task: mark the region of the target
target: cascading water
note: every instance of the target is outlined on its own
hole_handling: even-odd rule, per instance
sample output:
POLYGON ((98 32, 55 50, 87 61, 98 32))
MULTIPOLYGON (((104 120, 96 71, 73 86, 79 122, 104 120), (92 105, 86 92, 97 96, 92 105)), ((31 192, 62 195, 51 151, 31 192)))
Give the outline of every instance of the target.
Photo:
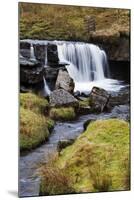
POLYGON ((30 59, 35 61, 37 59, 35 57, 33 44, 31 42, 30 51, 30 59))
POLYGON ((46 81, 45 77, 43 77, 44 85, 44 94, 45 96, 49 96, 51 92, 51 91, 46 81))
MULTIPOLYGON (((44 91, 43 91, 45 96, 49 96, 51 92, 48 85, 46 80, 44 76, 43 77, 44 87, 44 91)), ((36 57, 35 56, 33 44, 31 42, 30 51, 30 58, 31 60, 36 61, 36 57)), ((45 63, 44 68, 47 67, 47 48, 45 48, 45 63)))
POLYGON ((70 76, 72 77, 75 83, 75 87, 74 91, 86 92, 90 92, 93 86, 98 86, 103 88, 109 91, 116 91, 120 89, 122 87, 117 80, 110 79, 109 76, 110 76, 106 53, 97 46, 96 45, 78 42, 57 42, 58 52, 58 54, 60 62, 66 62, 68 65, 66 67, 70 76))

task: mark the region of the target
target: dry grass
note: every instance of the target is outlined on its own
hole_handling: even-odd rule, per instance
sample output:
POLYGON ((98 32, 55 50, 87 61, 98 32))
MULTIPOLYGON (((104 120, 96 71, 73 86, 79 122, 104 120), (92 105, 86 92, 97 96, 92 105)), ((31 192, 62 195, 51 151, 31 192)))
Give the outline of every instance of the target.
POLYGON ((20 3, 20 38, 45 39, 52 39, 75 40, 87 40, 88 36, 84 20, 87 16, 93 16, 96 21, 96 32, 101 31, 104 35, 107 31, 111 34, 119 33, 121 30, 125 30, 129 35, 129 10, 118 9, 98 8, 79 7, 75 6, 50 5, 20 3))

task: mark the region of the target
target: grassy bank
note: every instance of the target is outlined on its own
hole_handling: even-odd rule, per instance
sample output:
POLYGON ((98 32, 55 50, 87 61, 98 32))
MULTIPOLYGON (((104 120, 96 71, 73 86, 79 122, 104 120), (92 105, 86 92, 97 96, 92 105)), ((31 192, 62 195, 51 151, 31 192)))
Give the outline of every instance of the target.
POLYGON ((87 41, 89 37, 89 34, 87 30, 87 24, 85 24, 85 19, 87 16, 91 16, 95 19, 96 23, 96 32, 97 36, 101 35, 118 37, 122 34, 129 35, 129 10, 117 9, 97 8, 93 8, 73 6, 68 7, 68 6, 38 4, 24 3, 20 3, 20 38, 23 39, 29 38, 32 39, 48 39, 53 40, 57 39, 64 40, 78 40, 87 41))
POLYGON ((22 151, 26 150, 30 150, 36 147, 42 143, 47 140, 54 125, 54 121, 67 121, 74 120, 76 117, 76 113, 74 108, 73 107, 69 107, 51 108, 47 100, 46 99, 36 95, 32 93, 21 93, 20 96, 20 150, 22 151))
POLYGON ((75 143, 61 151, 59 156, 52 160, 48 165, 43 167, 42 174, 42 180, 40 188, 40 194, 60 194, 66 192, 71 193, 88 192, 128 190, 130 186, 129 179, 129 124, 123 120, 115 119, 109 119, 107 120, 100 120, 92 122, 88 126, 86 130, 82 135, 78 137, 75 143), (59 186, 59 178, 64 175, 67 179, 66 183, 67 183, 66 191, 64 187, 64 183, 60 182, 59 186), (47 169, 47 174, 51 174, 52 178, 56 181, 50 184, 50 178, 46 179, 46 171, 47 169), (52 169, 57 169, 54 174, 50 172, 54 170, 52 169), (45 189, 47 184, 47 190, 45 189), (55 180, 58 176, 57 181, 55 180), (61 173, 60 175, 59 170, 61 173))
POLYGON ((47 139, 50 133, 50 131, 54 125, 54 123, 50 118, 45 116, 44 114, 47 112, 48 112, 48 107, 49 105, 47 100, 40 97, 34 94, 30 93, 22 93, 24 94, 20 94, 20 150, 22 151, 26 150, 30 150, 36 147, 47 139))

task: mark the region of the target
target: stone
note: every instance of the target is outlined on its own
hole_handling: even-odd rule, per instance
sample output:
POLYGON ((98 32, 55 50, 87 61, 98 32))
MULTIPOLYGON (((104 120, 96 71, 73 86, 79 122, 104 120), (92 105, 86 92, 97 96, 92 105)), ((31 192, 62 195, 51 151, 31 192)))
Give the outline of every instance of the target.
POLYGON ((73 93, 75 84, 74 83, 73 79, 69 76, 69 73, 65 70, 59 70, 58 75, 56 82, 55 89, 63 89, 71 93, 73 93))
POLYGON ((97 87, 93 87, 93 88, 90 94, 91 107, 93 111, 102 112, 103 112, 107 105, 110 97, 110 94, 105 90, 101 88, 97 87))
POLYGON ((78 112, 80 115, 84 115, 92 113, 92 110, 90 106, 86 106, 82 107, 79 107, 78 112))
POLYGON ((56 66, 59 62, 58 53, 57 49, 57 45, 53 44, 48 44, 47 47, 47 51, 48 65, 55 67, 55 64, 56 66))
POLYGON ((86 130, 88 125, 93 121, 95 121, 93 119, 89 119, 85 121, 83 125, 84 131, 86 130))
POLYGON ((72 95, 68 92, 63 89, 59 89, 57 90, 53 90, 55 91, 51 92, 50 97, 50 105, 53 106, 57 107, 66 106, 78 107, 79 105, 79 103, 77 99, 72 95))
POLYGON ((20 41, 20 54, 24 57, 30 59, 30 43, 26 42, 20 41))
POLYGON ((45 64, 45 60, 46 54, 47 45, 40 44, 36 44, 35 46, 34 44, 34 51, 36 59, 42 63, 45 64))
POLYGON ((68 146, 73 144, 74 143, 74 139, 69 139, 71 140, 63 140, 59 141, 57 147, 57 151, 60 152, 60 151, 68 146))
POLYGON ((44 72, 44 68, 36 61, 32 61, 25 58, 21 56, 20 61, 20 81, 21 83, 30 84, 36 84, 43 81, 44 72))

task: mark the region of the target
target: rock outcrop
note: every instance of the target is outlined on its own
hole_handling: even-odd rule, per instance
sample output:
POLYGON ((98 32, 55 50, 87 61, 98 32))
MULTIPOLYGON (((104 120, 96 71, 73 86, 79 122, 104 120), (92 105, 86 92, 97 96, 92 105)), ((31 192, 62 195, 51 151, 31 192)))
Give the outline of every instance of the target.
POLYGON ((56 67, 56 66, 59 62, 58 53, 57 49, 57 45, 53 44, 48 44, 47 47, 47 51, 48 65, 55 67, 56 67))
POLYGON ((66 71, 68 70, 59 70, 58 75, 56 82, 55 89, 63 89, 71 93, 73 93, 75 84, 74 83, 73 79, 70 77, 68 72, 66 71))
POLYGON ((27 60, 27 59, 21 56, 20 59, 20 81, 21 83, 30 84, 36 84, 43 81, 44 72, 44 68, 36 61, 31 60, 27 60))
POLYGON ((111 33, 112 34, 108 33, 109 34, 102 32, 102 33, 98 31, 99 32, 94 32, 91 37, 89 42, 92 42, 97 45, 101 48, 105 50, 107 54, 108 59, 111 61, 130 61, 130 39, 128 33, 123 33, 121 32, 117 34, 116 32, 115 34, 111 33))
POLYGON ((94 111, 101 112, 105 109, 108 103, 110 95, 109 96, 108 92, 101 88, 95 87, 94 86, 90 94, 91 107, 94 111))
POLYGON ((57 107, 66 106, 78 107, 79 103, 77 99, 68 92, 62 89, 57 89, 59 90, 54 90, 50 95, 50 104, 53 108, 53 106, 57 107))

